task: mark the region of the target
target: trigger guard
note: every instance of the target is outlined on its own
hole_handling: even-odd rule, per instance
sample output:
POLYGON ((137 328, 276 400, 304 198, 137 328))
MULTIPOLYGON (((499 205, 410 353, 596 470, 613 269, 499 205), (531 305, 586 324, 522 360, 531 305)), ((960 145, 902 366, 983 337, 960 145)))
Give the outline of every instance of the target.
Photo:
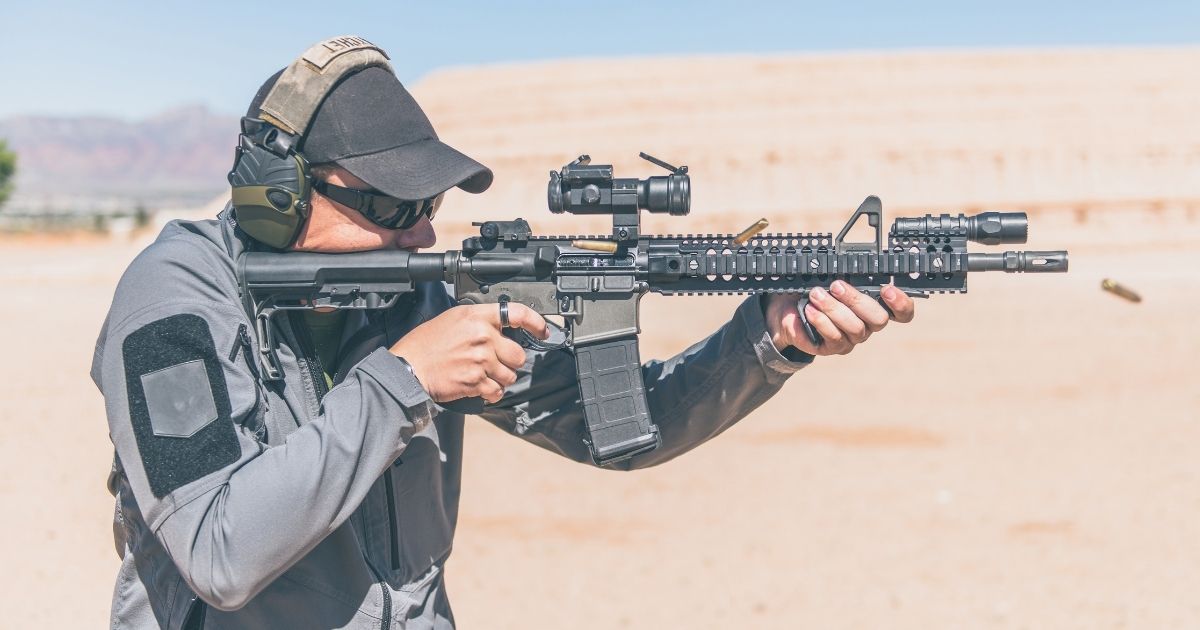
POLYGON ((548 343, 534 337, 526 330, 522 328, 508 328, 503 330, 502 334, 516 342, 524 348, 539 351, 551 351, 570 347, 572 343, 572 337, 570 331, 547 320, 547 326, 552 329, 552 338, 555 331, 561 331, 565 341, 557 344, 548 343))

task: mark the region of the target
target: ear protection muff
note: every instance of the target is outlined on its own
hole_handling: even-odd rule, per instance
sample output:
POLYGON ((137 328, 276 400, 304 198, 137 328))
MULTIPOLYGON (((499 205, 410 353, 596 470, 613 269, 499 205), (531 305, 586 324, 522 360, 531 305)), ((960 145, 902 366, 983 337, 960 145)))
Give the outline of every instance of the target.
POLYGON ((306 162, 293 146, 286 148, 280 145, 291 137, 280 137, 278 129, 259 119, 243 118, 233 169, 228 176, 231 187, 231 201, 239 227, 248 234, 262 243, 282 249, 291 245, 299 234, 308 216, 311 191, 311 175, 306 162))
POLYGON ((295 242, 309 216, 312 178, 308 163, 301 152, 304 136, 324 99, 340 81, 349 75, 376 65, 391 70, 386 52, 361 37, 344 36, 329 39, 314 45, 284 70, 262 103, 258 118, 243 117, 233 166, 227 178, 231 186, 231 201, 239 227, 250 236, 269 246, 284 250, 295 242))

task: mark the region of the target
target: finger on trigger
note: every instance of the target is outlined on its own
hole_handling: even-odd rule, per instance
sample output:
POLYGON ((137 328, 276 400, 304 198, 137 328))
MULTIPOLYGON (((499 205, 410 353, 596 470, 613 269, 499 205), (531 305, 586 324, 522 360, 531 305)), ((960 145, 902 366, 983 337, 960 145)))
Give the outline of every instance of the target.
POLYGON ((522 304, 511 302, 509 306, 509 321, 511 327, 524 329, 539 339, 546 340, 550 334, 545 318, 534 310, 522 304))

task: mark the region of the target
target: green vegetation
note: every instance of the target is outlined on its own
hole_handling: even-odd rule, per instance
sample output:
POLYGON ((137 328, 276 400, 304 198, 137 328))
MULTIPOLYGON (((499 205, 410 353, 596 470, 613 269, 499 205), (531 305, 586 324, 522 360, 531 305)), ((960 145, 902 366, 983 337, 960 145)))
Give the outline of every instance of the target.
POLYGON ((16 167, 17 157, 15 153, 7 150, 7 144, 2 140, 0 140, 0 206, 2 206, 13 190, 13 185, 12 181, 16 171, 16 167))

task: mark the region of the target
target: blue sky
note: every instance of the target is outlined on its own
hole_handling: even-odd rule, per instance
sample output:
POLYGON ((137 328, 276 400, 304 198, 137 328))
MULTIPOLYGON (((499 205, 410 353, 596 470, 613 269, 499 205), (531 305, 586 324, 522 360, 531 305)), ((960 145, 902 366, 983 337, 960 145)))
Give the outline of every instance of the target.
POLYGON ((35 2, 19 0, 0 11, 0 117, 16 114, 111 115, 133 120, 178 105, 202 103, 220 112, 240 112, 264 78, 293 59, 309 45, 331 35, 359 34, 387 49, 402 81, 411 82, 439 66, 557 58, 676 54, 1046 46, 1167 45, 1200 43, 1200 0, 1147 0, 1140 2, 995 0, 987 2, 924 0, 858 2, 678 1, 539 2, 520 0, 487 3, 463 1, 324 3, 301 0, 274 4, 217 0, 202 2, 35 2))

